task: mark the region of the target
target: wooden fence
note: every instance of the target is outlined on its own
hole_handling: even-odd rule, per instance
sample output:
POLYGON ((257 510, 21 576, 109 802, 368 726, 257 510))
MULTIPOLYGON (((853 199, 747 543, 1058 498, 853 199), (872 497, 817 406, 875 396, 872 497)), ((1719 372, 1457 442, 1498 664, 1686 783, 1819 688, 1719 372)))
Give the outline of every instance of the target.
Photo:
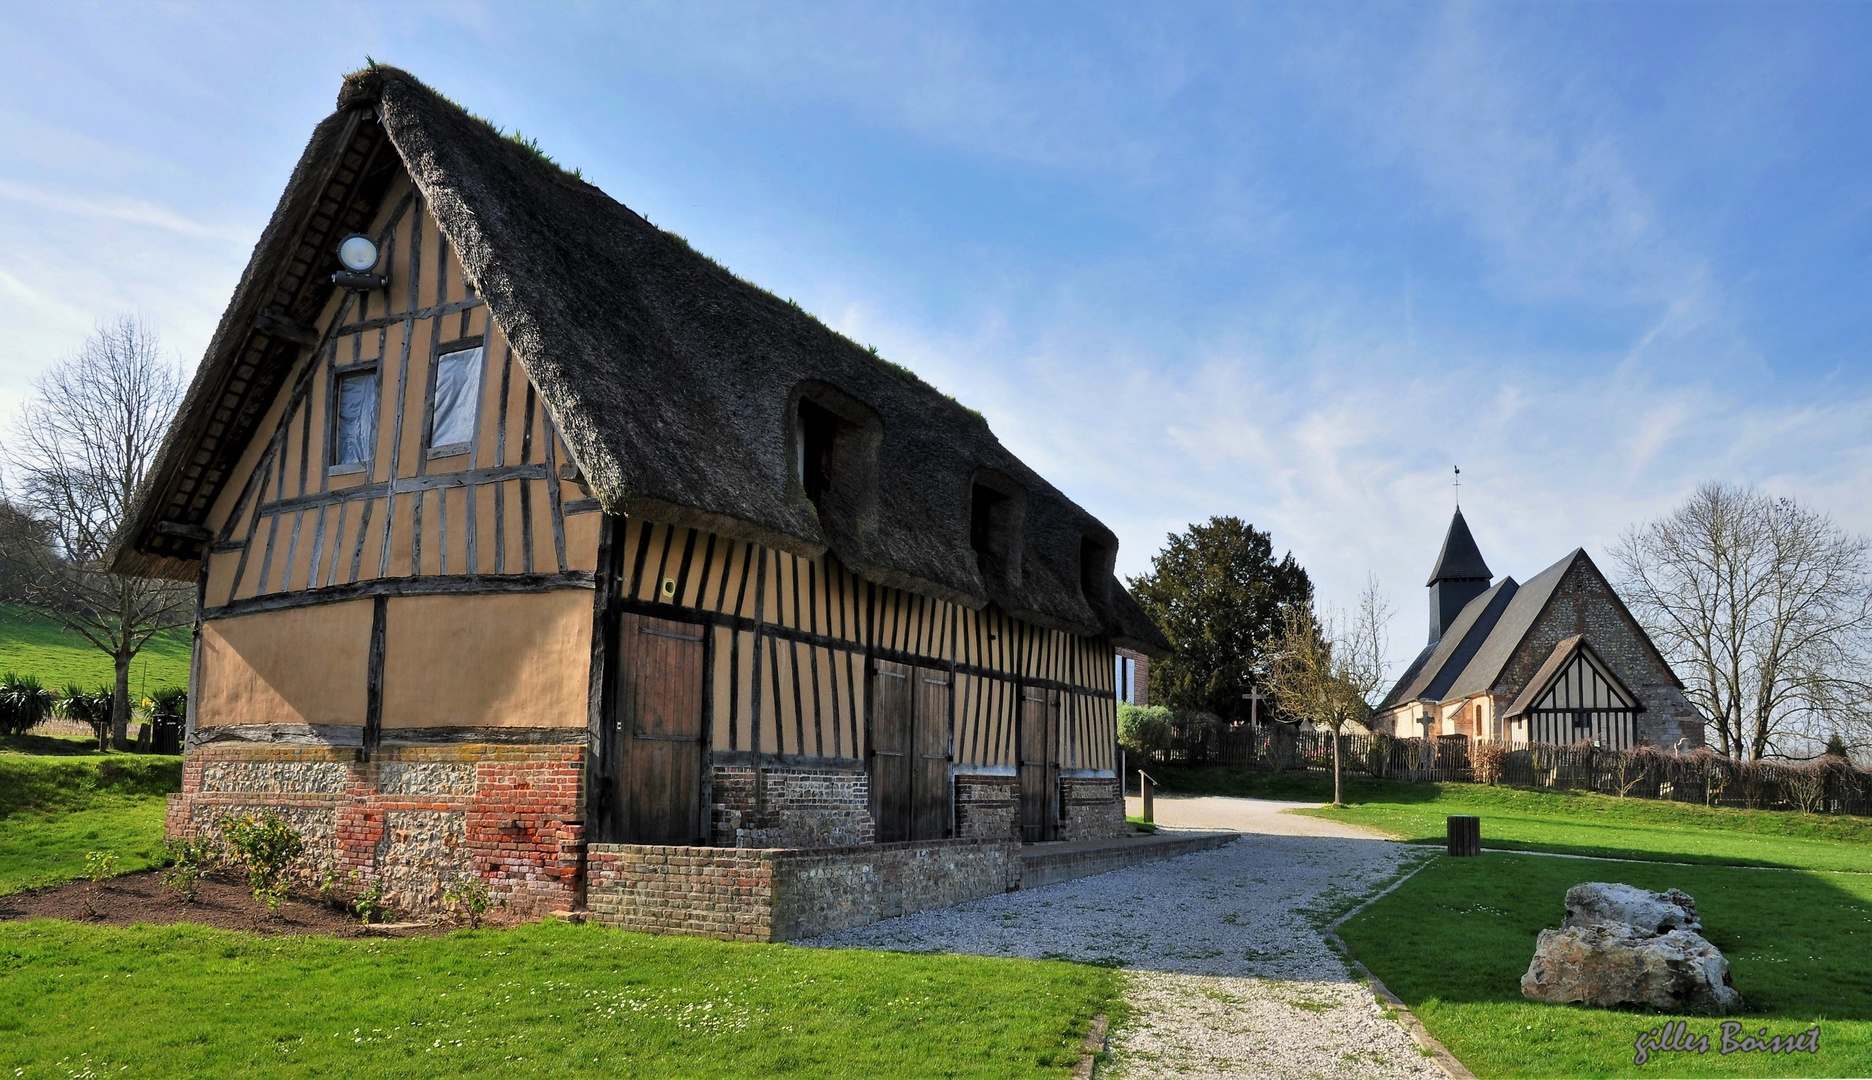
MULTIPOLYGON (((1342 737, 1342 763, 1346 775, 1413 781, 1482 782, 1567 790, 1589 790, 1613 795, 1738 808, 1872 815, 1872 771, 1856 768, 1843 758, 1825 757, 1804 763, 1740 762, 1703 749, 1681 754, 1645 746, 1617 752, 1588 745, 1537 744, 1511 748, 1454 735, 1424 739, 1349 733, 1342 737)), ((1182 733, 1165 757, 1171 762, 1277 771, 1332 772, 1332 735, 1269 724, 1258 731, 1243 725, 1182 733)))

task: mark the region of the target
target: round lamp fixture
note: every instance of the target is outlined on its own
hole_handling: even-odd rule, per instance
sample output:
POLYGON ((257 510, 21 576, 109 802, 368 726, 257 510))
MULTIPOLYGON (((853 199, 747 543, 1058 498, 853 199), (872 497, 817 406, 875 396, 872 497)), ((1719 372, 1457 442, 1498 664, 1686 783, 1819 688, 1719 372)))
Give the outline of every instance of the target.
POLYGON ((337 253, 340 261, 347 269, 355 273, 363 273, 372 269, 378 263, 379 253, 377 245, 369 238, 360 234, 353 234, 344 238, 339 244, 337 253))

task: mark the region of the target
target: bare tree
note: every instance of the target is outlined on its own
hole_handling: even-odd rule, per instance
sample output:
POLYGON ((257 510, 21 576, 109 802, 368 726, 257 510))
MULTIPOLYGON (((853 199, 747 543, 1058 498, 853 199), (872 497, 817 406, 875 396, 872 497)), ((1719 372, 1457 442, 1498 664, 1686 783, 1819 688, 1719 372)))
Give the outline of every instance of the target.
POLYGON ((163 359, 155 334, 142 320, 127 316, 99 324, 77 353, 44 375, 15 425, 6 450, 15 482, 13 501, 22 516, 1 540, 14 560, 29 564, 24 599, 112 657, 115 671, 111 733, 118 749, 126 748, 130 715, 129 672, 131 661, 155 633, 188 620, 192 590, 171 582, 106 573, 105 553, 160 445, 185 386, 178 369, 163 359))
POLYGON ((1825 732, 1862 722, 1872 691, 1872 567, 1866 539, 1843 532, 1826 516, 1785 498, 1774 498, 1749 488, 1705 483, 1668 516, 1628 531, 1614 551, 1621 573, 1620 586, 1633 611, 1673 663, 1692 701, 1706 714, 1723 754, 1740 760, 1786 755, 1809 740, 1817 747, 1825 732))
POLYGON ((1329 609, 1320 617, 1307 607, 1290 604, 1283 607, 1280 635, 1269 645, 1271 684, 1289 714, 1333 732, 1334 807, 1342 805, 1342 735, 1346 723, 1368 724, 1375 701, 1385 685, 1387 628, 1392 613, 1375 580, 1370 579, 1357 608, 1349 617, 1329 609))

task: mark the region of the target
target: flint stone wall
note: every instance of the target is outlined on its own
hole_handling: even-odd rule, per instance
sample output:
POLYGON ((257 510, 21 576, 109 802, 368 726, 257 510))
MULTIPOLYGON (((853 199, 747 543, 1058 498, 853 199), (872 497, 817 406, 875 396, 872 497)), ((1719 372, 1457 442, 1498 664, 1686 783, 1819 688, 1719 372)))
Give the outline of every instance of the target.
POLYGON ((761 765, 758 794, 753 766, 715 764, 711 770, 711 845, 717 847, 762 848, 840 847, 872 843, 877 834, 870 806, 869 776, 860 767, 809 767, 777 763, 761 765))
POLYGON ((625 929, 753 941, 795 940, 914 912, 947 906, 1019 888, 1021 867, 1017 844, 1004 840, 951 839, 812 850, 708 848, 597 844, 588 846, 587 908, 598 921, 625 929))
POLYGON ((183 791, 169 799, 165 832, 172 840, 219 834, 221 818, 273 812, 300 830, 307 848, 296 869, 302 884, 311 885, 333 870, 350 893, 381 880, 390 903, 399 911, 419 915, 440 910, 446 885, 464 874, 480 874, 507 915, 534 916, 575 904, 584 833, 579 818, 585 754, 579 746, 473 745, 382 747, 371 762, 357 762, 357 751, 350 747, 213 744, 192 749, 184 763, 183 791))
POLYGON ((954 798, 957 837, 967 838, 1020 840, 1019 785, 1016 777, 960 774, 954 778, 954 798))
POLYGON ((1057 840, 1074 841, 1117 838, 1131 835, 1131 829, 1125 819, 1122 795, 1117 777, 1064 777, 1060 780, 1063 818, 1058 827, 1057 840))

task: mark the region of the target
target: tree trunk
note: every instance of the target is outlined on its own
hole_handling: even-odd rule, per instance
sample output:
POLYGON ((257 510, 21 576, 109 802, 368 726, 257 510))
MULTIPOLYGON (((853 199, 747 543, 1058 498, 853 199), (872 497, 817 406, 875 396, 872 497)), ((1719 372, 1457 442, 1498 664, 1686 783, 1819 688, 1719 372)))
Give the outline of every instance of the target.
POLYGON ((1339 808, 1342 804, 1341 753, 1340 729, 1337 727, 1332 728, 1333 742, 1334 806, 1339 808))
POLYGON ((115 657, 115 681, 112 699, 111 729, 113 747, 119 751, 128 750, 128 730, 131 711, 128 689, 131 656, 121 646, 115 657))

